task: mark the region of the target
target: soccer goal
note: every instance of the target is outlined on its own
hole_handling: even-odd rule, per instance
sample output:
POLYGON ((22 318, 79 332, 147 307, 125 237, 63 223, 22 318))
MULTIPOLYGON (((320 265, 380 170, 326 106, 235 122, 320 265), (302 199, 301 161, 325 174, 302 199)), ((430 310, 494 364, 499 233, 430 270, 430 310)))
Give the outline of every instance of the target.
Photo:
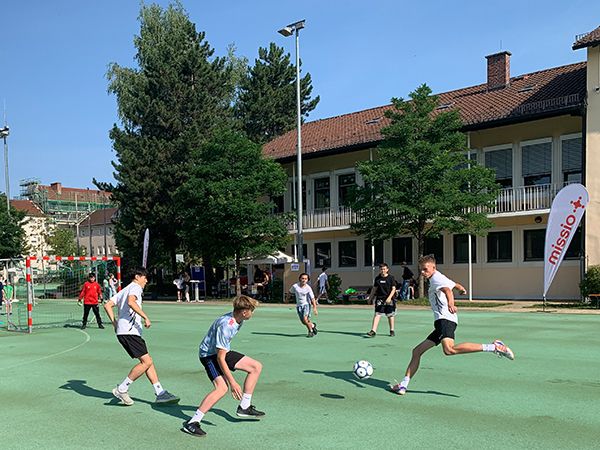
MULTIPOLYGON (((120 290, 121 282, 121 259, 117 256, 93 257, 53 256, 46 256, 39 258, 35 256, 24 257, 24 270, 19 269, 15 291, 17 300, 12 302, 12 311, 4 316, 7 329, 14 331, 32 332, 34 328, 58 327, 71 325, 75 326, 81 322, 82 310, 77 301, 81 289, 89 274, 93 272, 103 291, 102 301, 108 299, 111 293, 111 284, 108 279, 112 274, 116 281, 116 290, 120 290)), ((105 314, 102 308, 100 314, 105 314)))

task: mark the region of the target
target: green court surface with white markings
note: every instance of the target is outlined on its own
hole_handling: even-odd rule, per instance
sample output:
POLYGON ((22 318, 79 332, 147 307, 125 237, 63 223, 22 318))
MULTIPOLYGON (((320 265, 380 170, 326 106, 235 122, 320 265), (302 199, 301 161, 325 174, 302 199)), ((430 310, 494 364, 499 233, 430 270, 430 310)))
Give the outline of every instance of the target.
MULTIPOLYGON (((203 396, 212 388, 198 358, 198 345, 213 320, 230 309, 229 304, 154 304, 147 301, 144 305, 153 325, 143 333, 163 387, 182 398, 178 406, 153 406, 154 392, 146 377, 138 379, 129 389, 135 404, 126 408, 113 398, 111 390, 122 381, 134 363, 118 343, 111 327, 99 330, 93 320, 84 331, 74 327, 35 330, 31 335, 2 331, 0 335, 0 447, 7 449, 166 449, 171 448, 256 449, 385 449, 390 448, 463 449, 509 449, 598 448, 600 429, 600 375, 599 316, 532 312, 460 311, 456 342, 488 343, 499 337, 515 351, 514 362, 485 353, 445 357, 439 347, 426 353, 405 397, 391 393, 387 384, 395 379, 401 380, 413 348, 432 331, 432 311, 398 309, 395 338, 388 336, 387 320, 382 320, 376 338, 363 337, 371 325, 372 309, 322 306, 316 319, 320 333, 310 340, 291 305, 261 305, 233 340, 231 348, 263 362, 264 369, 251 402, 267 415, 260 420, 238 418, 235 413, 237 402, 228 394, 206 415, 202 425, 208 435, 198 438, 180 432, 182 422, 192 416, 203 396), (376 370, 371 378, 362 382, 352 377, 352 364, 361 358, 370 361, 376 370)), ((235 376, 241 385, 244 373, 236 371, 235 376)))

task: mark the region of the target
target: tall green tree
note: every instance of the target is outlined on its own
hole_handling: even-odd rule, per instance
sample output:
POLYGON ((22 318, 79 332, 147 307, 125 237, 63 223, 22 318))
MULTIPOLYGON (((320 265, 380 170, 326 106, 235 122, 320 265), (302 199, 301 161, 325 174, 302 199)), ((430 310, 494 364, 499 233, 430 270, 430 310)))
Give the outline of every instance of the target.
POLYGON ((183 212, 183 225, 181 229, 189 251, 216 262, 236 260, 236 273, 239 277, 240 258, 248 256, 264 256, 284 246, 289 241, 284 217, 273 215, 274 205, 269 198, 282 194, 285 190, 287 175, 278 163, 262 156, 261 146, 252 142, 241 133, 228 130, 224 130, 192 154, 193 165, 189 177, 178 191, 178 200, 183 212))
POLYGON ((50 253, 55 255, 70 256, 79 256, 78 251, 75 234, 72 229, 66 228, 59 228, 57 227, 48 235, 47 242, 50 247, 50 253))
POLYGON ((205 39, 205 33, 198 32, 179 2, 162 9, 159 5, 142 5, 140 15, 140 34, 134 38, 137 68, 123 67, 115 63, 110 65, 107 75, 109 82, 108 91, 116 96, 121 127, 115 125, 110 133, 116 155, 114 164, 116 185, 95 182, 100 188, 110 190, 119 207, 119 216, 115 232, 117 244, 124 254, 126 263, 141 260, 143 232, 149 227, 152 238, 149 259, 155 263, 164 263, 160 255, 168 255, 175 268, 175 255, 180 243, 177 231, 182 218, 173 201, 174 192, 186 181, 190 168, 190 157, 193 150, 219 126, 231 118, 229 72, 223 59, 213 57, 213 50, 205 39))
MULTIPOLYGON (((296 70, 290 59, 290 54, 285 54, 284 49, 271 42, 268 48, 259 48, 258 55, 254 65, 248 72, 246 78, 242 80, 236 108, 236 117, 241 121, 242 127, 246 134, 252 141, 262 144, 293 129, 296 125, 297 115, 296 90, 296 70)), ((301 114, 304 119, 318 104, 320 96, 311 99, 312 91, 312 79, 308 72, 300 81, 301 93, 301 114)))
MULTIPOLYGON (((23 211, 19 211, 10 206, 10 216, 5 206, 0 209, 0 258, 10 258, 23 256, 28 250, 26 242, 26 238, 24 230, 22 226, 23 222, 27 220, 23 211)), ((6 195, 0 194, 0 205, 6 205, 6 195)))
MULTIPOLYGON (((417 240, 419 257, 423 256, 425 240, 429 237, 437 237, 444 231, 455 233, 484 234, 492 225, 485 212, 486 208, 491 208, 497 197, 498 188, 493 171, 468 160, 466 136, 460 130, 462 125, 458 111, 436 112, 439 101, 437 96, 431 95, 431 90, 425 83, 410 94, 411 101, 392 98, 393 107, 385 115, 391 119, 390 125, 382 130, 384 139, 378 148, 377 157, 372 161, 359 162, 358 167, 365 184, 357 188, 351 206, 360 212, 361 220, 352 224, 352 230, 372 240, 378 241, 391 238, 400 234, 410 234, 417 240)), ((420 295, 423 295, 423 283, 420 282, 420 295)))

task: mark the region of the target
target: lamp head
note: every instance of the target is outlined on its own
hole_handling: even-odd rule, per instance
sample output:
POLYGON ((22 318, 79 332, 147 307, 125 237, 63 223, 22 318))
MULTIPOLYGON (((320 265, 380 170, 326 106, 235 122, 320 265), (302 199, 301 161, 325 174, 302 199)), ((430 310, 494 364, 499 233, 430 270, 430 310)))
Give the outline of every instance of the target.
POLYGON ((286 37, 287 37, 291 36, 294 32, 304 28, 305 26, 305 20, 301 20, 294 23, 290 24, 283 28, 277 31, 281 34, 286 37))

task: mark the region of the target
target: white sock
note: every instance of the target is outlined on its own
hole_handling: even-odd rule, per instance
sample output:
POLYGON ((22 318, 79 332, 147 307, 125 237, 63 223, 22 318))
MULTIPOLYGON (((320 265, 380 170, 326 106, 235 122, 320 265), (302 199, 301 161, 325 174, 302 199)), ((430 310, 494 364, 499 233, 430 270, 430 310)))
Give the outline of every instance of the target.
POLYGON ((495 345, 493 344, 482 344, 482 348, 483 352, 494 352, 496 349, 495 345))
POLYGON ((124 393, 128 392, 129 386, 134 382, 128 377, 126 377, 122 383, 118 386, 118 391, 122 393, 124 393))
POLYGON ((241 408, 243 409, 247 409, 251 404, 251 402, 252 394, 250 394, 244 393, 241 400, 240 405, 241 408))
POLYGON ((157 396, 164 392, 164 390, 161 385, 160 382, 157 382, 153 384, 153 386, 155 393, 157 396))
POLYGON ((202 419, 203 419, 205 413, 204 413, 198 409, 197 409, 194 415, 188 422, 188 423, 192 423, 196 422, 200 424, 202 419))
POLYGON ((410 378, 409 376, 405 376, 400 384, 402 387, 407 388, 409 384, 410 380, 410 378))

